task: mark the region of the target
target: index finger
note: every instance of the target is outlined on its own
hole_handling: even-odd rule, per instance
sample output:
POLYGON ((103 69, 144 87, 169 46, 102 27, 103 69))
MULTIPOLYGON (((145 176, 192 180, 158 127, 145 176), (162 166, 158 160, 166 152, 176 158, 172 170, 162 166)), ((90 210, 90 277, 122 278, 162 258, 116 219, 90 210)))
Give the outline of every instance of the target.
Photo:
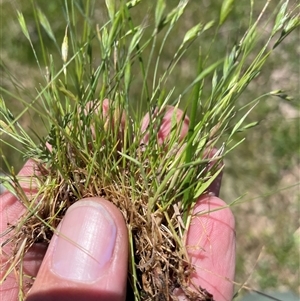
MULTIPOLYGON (((19 281, 17 273, 12 272, 4 279, 5 276, 14 258, 14 251, 16 247, 12 241, 10 241, 14 235, 14 227, 18 221, 26 211, 24 204, 14 195, 10 191, 5 191, 0 197, 1 200, 0 205, 0 212, 1 216, 0 221, 0 244, 1 248, 0 259, 1 268, 0 273, 0 295, 6 300, 17 300, 19 289, 19 281)), ((24 258, 23 272, 34 277, 37 272, 43 257, 45 251, 45 247, 41 245, 37 245, 29 251, 24 258)), ((36 163, 32 160, 28 160, 18 174, 18 178, 20 179, 20 184, 23 189, 25 194, 29 196, 33 194, 35 191, 34 183, 32 182, 33 176, 36 172, 36 163)))
MULTIPOLYGON (((1 215, 0 228, 0 233, 2 233, 6 230, 9 225, 14 225, 16 221, 20 218, 25 211, 24 205, 19 201, 17 197, 10 192, 6 191, 1 195, 0 210, 1 215)), ((31 195, 34 191, 35 188, 32 179, 33 176, 36 172, 36 163, 32 160, 28 160, 18 174, 18 176, 20 179, 20 185, 22 186, 23 190, 27 195, 31 195)), ((7 235, 5 235, 0 237, 0 244, 7 239, 7 235)))

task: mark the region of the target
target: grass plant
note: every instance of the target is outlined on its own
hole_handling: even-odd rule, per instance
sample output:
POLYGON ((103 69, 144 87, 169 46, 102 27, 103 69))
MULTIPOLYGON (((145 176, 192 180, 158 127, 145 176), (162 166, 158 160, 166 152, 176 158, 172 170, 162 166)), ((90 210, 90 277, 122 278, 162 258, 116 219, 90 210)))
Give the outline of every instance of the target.
MULTIPOLYGON (((240 102, 241 96, 251 82, 258 77, 269 56, 283 42, 285 38, 300 26, 300 19, 296 12, 299 6, 282 0, 268 21, 265 16, 270 1, 267 1, 261 12, 255 17, 253 0, 249 14, 249 25, 241 40, 233 44, 219 60, 211 61, 210 50, 218 41, 218 36, 235 4, 233 0, 224 0, 217 19, 202 23, 193 24, 183 36, 177 37, 179 43, 167 65, 161 67, 161 54, 184 17, 189 0, 180 0, 177 6, 171 8, 164 0, 157 0, 150 9, 143 0, 121 1, 106 0, 107 19, 96 22, 92 19, 97 1, 64 1, 65 23, 65 33, 61 43, 55 36, 47 17, 33 0, 32 5, 42 56, 37 55, 23 12, 18 12, 18 22, 29 44, 42 74, 47 74, 36 89, 36 96, 29 104, 19 95, 12 95, 26 106, 16 117, 7 108, 5 97, 13 93, 1 86, 0 113, 0 142, 6 144, 9 136, 24 147, 17 149, 24 158, 35 160, 38 167, 37 175, 30 180, 37 194, 30 196, 25 194, 19 179, 7 159, 3 156, 9 171, 8 176, 3 178, 5 186, 19 198, 28 210, 17 225, 11 225, 10 231, 14 231, 15 256, 9 259, 9 268, 7 274, 14 269, 21 269, 22 255, 36 242, 49 242, 67 208, 79 199, 90 196, 102 196, 115 204, 121 211, 127 223, 130 243, 129 282, 136 300, 168 300, 172 295, 172 288, 181 287, 190 300, 206 300, 205 292, 198 288, 197 296, 188 288, 189 276, 192 270, 183 242, 191 220, 193 207, 198 197, 209 192, 210 186, 222 170, 220 162, 242 142, 244 137, 236 140, 237 135, 256 125, 256 121, 247 123, 247 118, 263 99, 274 96, 289 100, 289 96, 282 90, 269 91, 246 103, 240 102), (174 72, 191 47, 199 48, 194 79, 180 92, 171 82, 174 72), (37 133, 35 139, 24 130, 19 120, 29 109, 36 112, 49 135, 41 136, 37 133), (164 123, 164 115, 172 112, 170 132, 164 142, 159 139, 159 129, 164 123), (60 57, 48 53, 44 41, 43 32, 52 40, 60 57), (147 13, 141 18, 135 15, 136 6, 145 6, 147 13), (207 31, 211 31, 212 38, 204 48, 202 38, 207 31), (189 119, 189 128, 186 137, 181 136, 182 126, 189 119), (206 155, 215 148, 220 150, 211 158, 206 155), (260 33, 262 26, 265 30, 263 37, 260 33)), ((228 205, 233 207, 237 200, 228 205)))

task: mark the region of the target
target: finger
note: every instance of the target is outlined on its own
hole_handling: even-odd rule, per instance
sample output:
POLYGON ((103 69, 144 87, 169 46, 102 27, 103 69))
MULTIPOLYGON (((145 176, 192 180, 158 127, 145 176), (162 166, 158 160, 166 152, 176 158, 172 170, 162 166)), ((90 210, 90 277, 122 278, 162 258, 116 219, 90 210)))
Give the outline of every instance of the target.
MULTIPOLYGON (((158 131, 157 138, 158 144, 162 144, 163 142, 167 142, 170 137, 172 130, 176 130, 180 141, 182 141, 187 134, 189 129, 189 117, 185 116, 183 111, 177 108, 169 106, 163 111, 164 115, 161 121, 160 127, 158 131), (174 120, 176 121, 174 125, 174 120)), ((215 148, 207 149, 204 153, 204 158, 208 158, 212 159, 208 164, 207 169, 208 171, 212 169, 218 161, 218 169, 223 167, 223 162, 219 162, 219 160, 214 160, 215 157, 218 157, 219 150, 215 148)), ((150 135, 149 130, 150 122, 151 122, 149 112, 144 117, 142 121, 141 130, 145 133, 141 142, 147 144, 149 141, 150 135)), ((207 192, 216 196, 219 196, 223 171, 221 171, 216 178, 211 184, 208 188, 207 192)), ((184 151, 185 145, 184 143, 178 151, 178 154, 184 151)), ((154 113, 152 118, 156 117, 158 113, 158 109, 156 109, 154 113)))
MULTIPOLYGON (((179 138, 179 142, 183 140, 187 134, 189 129, 189 118, 185 115, 183 111, 177 108, 171 106, 167 106, 162 112, 163 115, 157 135, 157 141, 159 145, 168 141, 173 130, 175 130, 179 138)), ((151 120, 148 112, 144 117, 142 121, 141 130, 144 135, 142 141, 142 143, 148 144, 150 138, 150 134, 149 129, 151 120)), ((223 172, 221 171, 216 178, 209 187, 207 192, 218 196, 220 191, 221 183, 223 172)), ((214 157, 217 157, 219 150, 215 148, 204 151, 204 158, 209 158, 213 159, 208 163, 207 169, 210 170, 219 160, 214 161, 214 157)), ((184 143, 178 151, 178 154, 184 151, 185 145, 184 143)), ((153 114, 152 119, 158 115, 158 108, 156 108, 153 114)), ((222 168, 224 163, 220 162, 217 168, 222 168)))
MULTIPOLYGON (((182 141, 185 136, 187 135, 189 127, 189 119, 184 113, 181 109, 172 106, 168 106, 160 113, 164 115, 161 120, 159 129, 157 133, 157 137, 158 145, 168 141, 173 130, 178 135, 179 141, 182 141)), ((148 144, 150 136, 149 130, 151 121, 159 114, 157 108, 155 110, 151 120, 149 112, 145 115, 142 121, 141 130, 144 135, 142 141, 142 143, 148 144)), ((154 129, 155 131, 155 126, 154 129)))
MULTIPOLYGON (((100 129, 96 127, 97 122, 91 124, 91 131, 93 138, 97 138, 97 133, 102 132, 103 129, 109 134, 115 133, 113 134, 116 135, 117 150, 121 150, 124 140, 124 134, 127 124, 127 120, 125 112, 119 104, 104 98, 103 102, 96 102, 92 101, 88 102, 84 110, 84 115, 89 115, 91 114, 97 118, 102 119, 102 124, 103 128, 100 129), (99 106, 101 104, 102 108, 99 106)), ((102 142, 105 143, 105 141, 102 142)))
MULTIPOLYGON (((20 202, 18 198, 8 191, 6 191, 1 195, 0 210, 1 217, 0 220, 0 243, 1 247, 0 260, 1 267, 0 274, 0 278, 2 282, 0 286, 0 295, 3 296, 4 300, 13 301, 17 300, 19 288, 19 279, 16 274, 12 273, 3 281, 3 278, 7 271, 14 257, 13 253, 15 250, 15 245, 9 241, 13 238, 14 232, 13 228, 26 210, 25 206, 20 202)), ((30 276, 35 276, 44 253, 45 249, 43 245, 38 245, 31 249, 24 257, 23 265, 24 273, 30 276)), ((33 175, 38 172, 36 170, 36 163, 32 160, 28 160, 18 175, 20 185, 28 197, 34 193, 35 187, 33 180, 33 175)), ((29 279, 23 286, 25 291, 27 290, 29 279)))
MULTIPOLYGON (((24 205, 20 202, 18 198, 8 191, 6 191, 1 195, 0 210, 1 215, 0 226, 0 233, 2 233, 10 226, 15 224, 25 211, 24 205)), ((37 173, 36 164, 33 160, 29 160, 20 171, 18 175, 20 185, 27 196, 34 194, 36 188, 35 185, 33 175, 37 173)), ((0 243, 5 241, 13 234, 9 234, 5 235, 0 235, 0 243)))
POLYGON ((233 292, 233 282, 235 271, 235 224, 233 214, 229 208, 221 208, 227 205, 220 199, 214 196, 202 196, 199 200, 194 210, 194 216, 191 222, 186 241, 187 250, 192 263, 195 267, 195 271, 192 276, 192 283, 197 287, 205 288, 208 292, 212 294, 215 300, 220 301, 225 301, 232 300, 233 292))
MULTIPOLYGON (((85 115, 94 114, 98 115, 99 116, 103 119, 104 123, 104 128, 106 131, 110 127, 114 130, 115 126, 119 126, 119 134, 122 135, 126 126, 126 116, 125 112, 121 111, 121 107, 119 106, 118 106, 108 99, 104 99, 100 104, 102 104, 102 111, 99 107, 99 103, 92 102, 92 101, 88 102, 84 110, 85 115)), ((95 129, 92 128, 92 132, 94 136, 96 134, 95 129)))
POLYGON ((111 203, 101 198, 87 198, 77 202, 68 209, 66 214, 51 241, 42 264, 32 288, 28 296, 28 301, 41 300, 71 301, 84 300, 105 300, 120 301, 125 299, 126 291, 127 266, 128 258, 128 238, 126 224, 119 210, 111 203))
MULTIPOLYGON (((0 210, 1 215, 0 224, 0 233, 2 233, 11 225, 15 225, 16 222, 21 216, 25 210, 24 206, 19 200, 19 199, 7 190, 1 195, 0 210)), ((33 176, 36 172, 35 166, 36 166, 35 162, 29 159, 20 171, 17 176, 19 180, 20 185, 23 189, 26 195, 31 195, 35 189, 33 180, 33 176)), ((10 235, 0 235, 0 244, 8 239, 10 235)))
MULTIPOLYGON (((19 266, 18 266, 6 277, 4 282, 0 286, 0 300, 11 301, 15 301, 19 300, 19 296, 20 288, 22 294, 26 295, 27 292, 32 285, 34 276, 36 276, 44 256, 46 251, 47 246, 44 244, 36 244, 28 250, 22 259, 22 271, 23 275, 27 275, 22 279, 22 284, 20 284, 20 277, 19 273, 21 270, 19 266)), ((1 268, 0 279, 2 279, 9 265, 1 261, 1 268)), ((1 253, 1 257, 3 258, 1 253)), ((12 253, 10 256, 12 257, 12 253)))

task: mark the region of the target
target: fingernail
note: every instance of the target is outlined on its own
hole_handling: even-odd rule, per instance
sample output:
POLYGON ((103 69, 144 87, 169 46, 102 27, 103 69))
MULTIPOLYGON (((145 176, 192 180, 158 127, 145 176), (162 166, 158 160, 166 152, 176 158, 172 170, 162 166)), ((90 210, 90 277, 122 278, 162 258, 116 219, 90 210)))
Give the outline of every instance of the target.
POLYGON ((114 249, 116 239, 117 231, 115 223, 110 214, 103 205, 97 202, 89 200, 83 200, 76 203, 69 208, 62 222, 58 233, 55 237, 54 247, 51 264, 51 270, 59 276, 70 280, 87 283, 93 282, 101 276, 106 265, 111 259, 114 249))

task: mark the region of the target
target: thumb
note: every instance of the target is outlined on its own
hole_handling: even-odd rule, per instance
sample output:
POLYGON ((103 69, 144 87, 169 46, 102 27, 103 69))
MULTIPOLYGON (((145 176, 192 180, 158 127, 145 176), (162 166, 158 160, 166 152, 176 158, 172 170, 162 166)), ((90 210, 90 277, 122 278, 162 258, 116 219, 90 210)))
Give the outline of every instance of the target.
POLYGON ((35 281, 29 294, 27 301, 39 300, 54 300, 58 301, 63 300, 105 300, 120 301, 125 299, 126 291, 127 266, 128 258, 128 244, 127 229, 123 218, 119 210, 111 203, 101 198, 87 198, 79 201, 72 205, 67 211, 64 217, 51 241, 35 281))

